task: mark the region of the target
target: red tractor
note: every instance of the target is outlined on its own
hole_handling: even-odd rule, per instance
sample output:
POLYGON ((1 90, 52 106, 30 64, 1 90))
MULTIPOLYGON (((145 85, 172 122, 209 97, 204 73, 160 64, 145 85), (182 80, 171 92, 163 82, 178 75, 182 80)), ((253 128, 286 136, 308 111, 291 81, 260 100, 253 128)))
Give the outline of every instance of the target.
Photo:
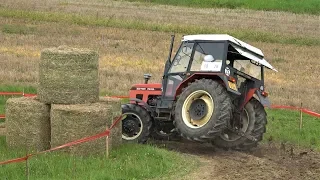
POLYGON ((262 51, 229 35, 185 35, 175 56, 171 59, 174 40, 174 35, 172 37, 169 56, 165 66, 162 84, 148 84, 151 75, 144 74, 145 84, 134 84, 130 90, 130 103, 121 106, 124 116, 122 123, 122 136, 124 141, 145 143, 149 137, 171 139, 178 136, 194 141, 205 142, 211 142, 217 147, 245 150, 256 146, 261 141, 266 130, 267 121, 264 106, 270 105, 264 86, 264 71, 265 67, 276 71, 264 58, 262 51))

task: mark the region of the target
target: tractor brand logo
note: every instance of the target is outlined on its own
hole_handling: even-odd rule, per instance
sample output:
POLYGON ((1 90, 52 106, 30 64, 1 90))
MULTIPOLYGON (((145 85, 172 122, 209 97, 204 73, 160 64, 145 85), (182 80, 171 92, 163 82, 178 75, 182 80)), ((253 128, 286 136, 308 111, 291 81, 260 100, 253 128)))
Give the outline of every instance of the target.
POLYGON ((226 76, 230 76, 230 72, 231 74, 230 70, 230 69, 231 68, 227 67, 226 66, 225 71, 226 76))
POLYGON ((146 88, 136 88, 136 90, 146 90, 146 88))
POLYGON ((151 91, 162 90, 159 88, 144 88, 140 87, 142 88, 138 87, 137 86, 136 90, 146 91, 146 90, 151 91))

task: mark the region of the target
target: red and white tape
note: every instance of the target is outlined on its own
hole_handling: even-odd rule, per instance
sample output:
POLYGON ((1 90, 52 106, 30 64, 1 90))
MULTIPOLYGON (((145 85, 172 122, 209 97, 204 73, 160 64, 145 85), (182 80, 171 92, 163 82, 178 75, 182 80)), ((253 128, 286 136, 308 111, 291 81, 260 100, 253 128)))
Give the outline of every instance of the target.
POLYGON ((64 144, 57 147, 52 148, 48 150, 39 152, 37 153, 27 155, 23 157, 12 159, 0 162, 0 165, 3 165, 12 163, 16 163, 28 160, 30 157, 45 153, 51 152, 54 151, 68 147, 83 143, 91 141, 107 136, 109 136, 110 132, 119 122, 122 118, 122 116, 121 116, 117 118, 110 127, 110 128, 105 131, 98 134, 80 139, 64 144))

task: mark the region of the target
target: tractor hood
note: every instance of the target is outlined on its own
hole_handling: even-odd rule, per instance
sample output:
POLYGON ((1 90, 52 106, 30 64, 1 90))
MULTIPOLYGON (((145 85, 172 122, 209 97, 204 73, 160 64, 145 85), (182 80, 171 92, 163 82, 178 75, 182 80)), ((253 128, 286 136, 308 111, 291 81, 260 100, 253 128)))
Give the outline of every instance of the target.
POLYGON ((232 43, 232 45, 241 55, 246 57, 268 68, 277 72, 277 70, 269 63, 264 59, 264 55, 261 50, 242 41, 229 35, 225 34, 202 34, 198 35, 190 35, 184 36, 182 41, 195 41, 199 40, 210 41, 228 41, 232 43))

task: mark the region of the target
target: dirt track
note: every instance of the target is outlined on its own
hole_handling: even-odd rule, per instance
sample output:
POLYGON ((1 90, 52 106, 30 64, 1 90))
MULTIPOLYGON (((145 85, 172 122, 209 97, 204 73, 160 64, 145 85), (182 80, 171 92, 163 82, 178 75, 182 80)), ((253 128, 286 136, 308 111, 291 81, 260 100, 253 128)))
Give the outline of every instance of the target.
POLYGON ((261 179, 265 180, 276 179, 311 179, 313 180, 320 179, 320 153, 306 149, 297 149, 296 147, 288 145, 277 145, 273 144, 265 145, 261 145, 253 151, 245 153, 243 152, 229 151, 225 151, 213 148, 210 144, 202 144, 187 142, 188 143, 172 142, 167 142, 162 146, 166 146, 168 149, 197 156, 200 160, 201 166, 188 175, 182 178, 177 178, 187 180, 206 179, 210 180, 241 179, 261 179))

